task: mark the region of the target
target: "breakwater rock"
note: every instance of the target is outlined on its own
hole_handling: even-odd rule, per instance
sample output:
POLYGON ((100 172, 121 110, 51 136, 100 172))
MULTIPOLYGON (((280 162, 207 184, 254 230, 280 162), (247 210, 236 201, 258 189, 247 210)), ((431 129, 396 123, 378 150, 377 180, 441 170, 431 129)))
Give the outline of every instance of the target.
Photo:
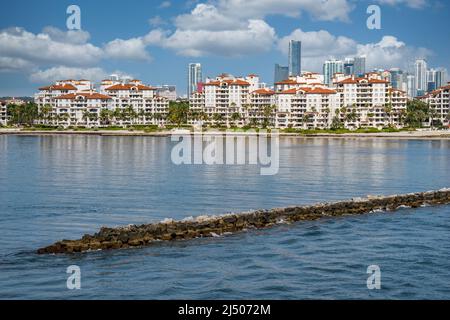
POLYGON ((269 227, 279 223, 286 223, 309 220, 315 220, 326 217, 363 214, 381 210, 393 211, 401 207, 410 207, 415 208, 427 205, 438 205, 450 203, 450 189, 440 189, 442 190, 389 196, 369 196, 365 198, 355 198, 350 200, 304 206, 280 208, 265 210, 260 210, 237 214, 228 214, 217 216, 203 216, 176 221, 168 219, 158 223, 112 228, 102 227, 100 231, 92 235, 84 235, 80 240, 63 240, 46 247, 37 250, 37 254, 66 253, 82 252, 94 250, 117 249, 150 245, 157 241, 186 240, 201 237, 212 237, 223 234, 241 231, 248 229, 269 227))

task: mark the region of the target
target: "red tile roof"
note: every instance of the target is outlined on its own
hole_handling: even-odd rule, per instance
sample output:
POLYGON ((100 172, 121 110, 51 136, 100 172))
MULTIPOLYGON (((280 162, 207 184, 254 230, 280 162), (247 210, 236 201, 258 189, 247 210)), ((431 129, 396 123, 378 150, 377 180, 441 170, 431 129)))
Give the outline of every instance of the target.
POLYGON ((278 85, 279 84, 298 84, 295 80, 288 79, 278 82, 274 83, 278 85))
POLYGON ((60 96, 55 98, 56 99, 60 99, 73 100, 77 97, 79 96, 83 96, 86 99, 91 100, 89 99, 104 100, 108 100, 113 99, 109 96, 105 95, 94 92, 95 93, 73 93, 60 96))
POLYGON ((50 91, 57 90, 77 90, 77 88, 71 84, 64 84, 58 85, 54 84, 56 85, 52 85, 39 88, 39 90, 46 90, 50 91))
POLYGON ((157 90, 153 88, 148 86, 143 85, 129 84, 118 84, 107 88, 104 90, 111 91, 118 91, 123 90, 128 91, 134 89, 132 88, 136 88, 139 91, 144 91, 153 90, 157 90))
POLYGON ((259 89, 254 91, 253 90, 252 94, 267 95, 271 95, 275 94, 275 92, 271 90, 265 89, 259 89))

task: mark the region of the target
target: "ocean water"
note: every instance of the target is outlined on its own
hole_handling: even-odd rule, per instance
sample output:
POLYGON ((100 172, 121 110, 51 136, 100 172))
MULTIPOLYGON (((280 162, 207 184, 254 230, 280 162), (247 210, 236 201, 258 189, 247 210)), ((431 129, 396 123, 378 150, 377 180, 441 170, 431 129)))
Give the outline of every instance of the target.
POLYGON ((450 299, 450 206, 402 209, 394 213, 379 212, 362 216, 350 216, 284 225, 214 238, 156 244, 150 247, 69 255, 36 255, 35 250, 61 239, 80 238, 83 234, 96 232, 101 227, 153 222, 168 218, 181 219, 190 216, 225 213, 352 198, 369 194, 391 194, 432 190, 450 186, 450 140, 411 140, 307 138, 280 138, 280 172, 273 176, 260 176, 260 167, 251 165, 238 166, 174 165, 169 158, 174 142, 162 137, 36 136, 12 136, 2 135, 0 142, 0 299, 341 299, 450 299), (75 264, 81 268, 81 290, 68 290, 66 268, 75 264), (381 272, 381 290, 367 290, 368 265, 379 265, 381 272))

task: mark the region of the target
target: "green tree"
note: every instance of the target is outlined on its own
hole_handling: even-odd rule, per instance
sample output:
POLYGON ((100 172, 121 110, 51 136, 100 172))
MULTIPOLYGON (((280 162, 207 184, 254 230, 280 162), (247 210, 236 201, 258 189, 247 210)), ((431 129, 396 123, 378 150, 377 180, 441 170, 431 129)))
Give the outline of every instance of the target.
POLYGON ((109 125, 112 117, 112 112, 106 109, 102 109, 100 112, 100 123, 103 125, 109 125))
POLYGON ((189 103, 184 101, 180 102, 171 101, 169 104, 169 110, 167 118, 170 123, 176 124, 178 128, 179 127, 183 124, 187 123, 188 119, 189 109, 189 103))
POLYGON ((429 116, 429 108, 427 104, 419 100, 414 99, 407 102, 407 108, 405 116, 405 124, 413 128, 418 128, 422 127, 424 122, 428 120, 429 116))
POLYGON ((7 115, 9 119, 9 124, 19 125, 32 126, 39 117, 38 108, 36 104, 32 102, 20 105, 11 104, 7 105, 7 115))

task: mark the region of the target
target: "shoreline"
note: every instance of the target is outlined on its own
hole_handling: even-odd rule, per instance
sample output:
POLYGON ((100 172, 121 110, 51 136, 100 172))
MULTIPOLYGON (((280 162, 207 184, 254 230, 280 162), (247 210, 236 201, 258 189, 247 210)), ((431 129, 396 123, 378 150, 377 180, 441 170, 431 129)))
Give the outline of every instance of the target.
MULTIPOLYGON (((372 138, 395 139, 411 139, 434 140, 445 140, 450 139, 450 131, 413 131, 391 132, 361 133, 343 133, 339 134, 335 133, 288 133, 280 132, 278 136, 282 137, 324 138, 372 138)), ((161 137, 168 137, 173 134, 184 135, 188 134, 192 135, 195 133, 181 130, 179 132, 170 130, 153 132, 121 130, 85 130, 81 131, 71 130, 34 130, 12 129, 0 129, 0 135, 23 135, 27 136, 64 135, 82 135, 105 136, 138 136, 161 137)), ((258 135, 258 133, 246 132, 227 132, 230 135, 242 136, 243 135, 247 136, 258 135)), ((224 135, 226 132, 222 131, 203 131, 202 134, 211 136, 224 135)))

